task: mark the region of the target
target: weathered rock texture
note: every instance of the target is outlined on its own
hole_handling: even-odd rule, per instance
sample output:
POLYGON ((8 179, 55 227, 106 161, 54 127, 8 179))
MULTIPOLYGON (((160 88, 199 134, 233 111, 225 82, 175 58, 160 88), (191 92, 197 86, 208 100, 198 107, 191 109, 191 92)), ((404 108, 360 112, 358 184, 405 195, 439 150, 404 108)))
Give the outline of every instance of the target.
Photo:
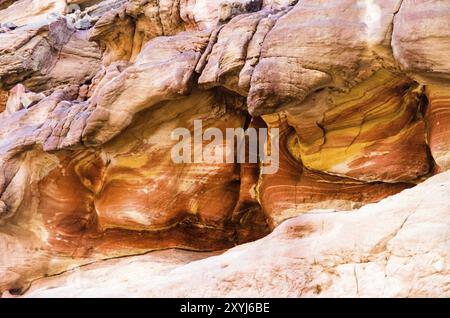
MULTIPOLYGON (((10 5, 0 12, 0 23, 4 23, 6 22, 13 23, 17 26, 21 26, 38 22, 47 19, 49 14, 64 14, 66 10, 66 0, 46 0, 42 1, 26 0, 19 0, 17 1, 13 1, 10 5)), ((8 2, 7 0, 2 2, 8 2)))
MULTIPOLYGON (((272 0, 167 0, 43 1, 0 1, 0 292, 24 293, 34 280, 96 261, 172 248, 200 251, 219 251, 262 238, 275 230, 269 237, 201 262, 180 266, 167 251, 162 262, 157 254, 150 254, 149 260, 168 267, 168 273, 137 282, 137 295, 150 296, 448 296, 449 181, 450 155, 450 6, 447 1, 431 0, 310 0, 306 1, 272 0), (268 128, 268 138, 279 132, 279 169, 273 174, 262 174, 262 163, 216 163, 175 164, 170 153, 178 141, 170 138, 174 128, 186 128, 192 135, 195 131, 194 120, 203 120, 203 127, 225 132, 227 128, 268 128), (193 290, 190 273, 206 276, 206 281, 193 290), (161 295, 150 292, 158 285, 161 295), (404 190, 399 196, 383 200, 404 190)), ((81 278, 83 286, 111 280, 104 272, 110 267, 129 273, 128 259, 95 265, 92 283, 89 269, 81 278)), ((104 291, 88 287, 85 294, 70 285, 48 292, 44 280, 29 295, 102 295, 104 291)), ((214 151, 232 152, 236 146, 220 141, 214 151)), ((137 278, 148 267, 146 256, 134 268, 137 278)), ((199 255, 180 252, 186 264, 199 255)), ((122 295, 127 286, 117 286, 109 295, 122 295)))
POLYGON ((23 83, 26 87, 35 91, 49 90, 61 85, 73 84, 78 85, 88 82, 96 73, 100 66, 101 52, 97 45, 86 40, 86 35, 70 28, 65 19, 61 18, 53 22, 19 28, 5 33, 0 33, 0 60, 1 66, 0 71, 1 89, 8 89, 19 83, 23 83))
POLYGON ((218 256, 203 256, 199 253, 167 251, 91 265, 53 278, 39 280, 34 283, 27 296, 32 297, 58 297, 62 295, 74 297, 162 297, 331 297, 450 297, 450 270, 448 264, 450 249, 450 227, 448 214, 450 210, 450 171, 434 177, 413 189, 408 190, 377 203, 368 205, 358 210, 337 212, 313 211, 285 222, 266 238, 234 248, 218 256), (201 261, 193 258, 208 257, 201 261))

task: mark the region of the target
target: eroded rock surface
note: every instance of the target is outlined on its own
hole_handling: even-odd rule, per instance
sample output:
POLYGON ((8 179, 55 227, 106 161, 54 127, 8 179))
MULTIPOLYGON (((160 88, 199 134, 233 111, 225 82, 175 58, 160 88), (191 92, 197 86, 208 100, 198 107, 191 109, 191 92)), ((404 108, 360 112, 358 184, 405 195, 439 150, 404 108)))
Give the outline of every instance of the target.
MULTIPOLYGON (((166 252, 162 255, 154 254, 128 258, 86 267, 60 276, 35 282, 26 297, 57 297, 61 296, 82 297, 102 296, 107 297, 273 297, 450 297, 450 274, 448 264, 450 245, 449 215, 450 207, 450 172, 434 177, 413 189, 408 190, 377 203, 368 205, 358 210, 337 212, 313 211, 285 222, 266 238, 231 249, 224 254, 180 265, 179 256, 174 252, 166 252), (161 269, 161 263, 168 260, 169 264, 161 269), (197 284, 190 284, 194 279, 197 284)), ((192 252, 190 257, 202 257, 192 252)))
POLYGON ((0 23, 4 23, 6 22, 13 23, 17 26, 21 26, 36 23, 40 23, 45 20, 47 20, 50 14, 65 14, 67 4, 65 0, 43 0, 39 1, 33 0, 17 0, 15 1, 1 1, 6 4, 0 4, 0 6, 5 5, 6 8, 0 11, 0 23))
MULTIPOLYGON (((167 0, 43 1, 19 0, 14 2, 0 1, 0 265, 0 292, 24 293, 33 280, 101 260, 170 248, 200 251, 221 251, 275 233, 250 245, 235 248, 221 256, 186 265, 172 264, 170 253, 165 274, 136 282, 139 296, 448 296, 448 173, 444 173, 450 166, 450 128, 449 7, 447 1, 429 0, 305 1, 263 0, 167 0), (176 164, 170 154, 177 141, 172 138, 173 129, 182 128, 192 136, 196 131, 194 120, 202 120, 204 129, 251 128, 268 129, 264 140, 279 133, 279 153, 274 174, 262 174, 264 162, 176 164), (208 273, 208 286, 191 289, 190 274, 208 273), (262 264, 253 280, 248 274, 262 264), (161 295, 150 292, 157 285, 161 295)), ((43 282, 33 287, 31 295, 104 295, 89 285, 110 280, 105 272, 110 266, 128 272, 128 259, 92 265, 100 277, 91 279, 89 268, 80 280, 88 286, 85 294, 69 285, 48 293, 43 282)), ((220 153, 234 152, 237 146, 221 141, 213 148, 220 153)), ((146 256, 135 268, 137 277, 146 267, 146 256)), ((117 296, 130 286, 118 285, 117 296)))
POLYGON ((0 88, 5 89, 11 89, 16 83, 21 83, 31 90, 38 91, 51 90, 58 86, 70 84, 80 85, 90 80, 100 68, 101 53, 97 45, 86 40, 86 35, 70 28, 65 19, 61 18, 49 24, 44 23, 37 25, 26 26, 4 33, 0 33, 0 88))

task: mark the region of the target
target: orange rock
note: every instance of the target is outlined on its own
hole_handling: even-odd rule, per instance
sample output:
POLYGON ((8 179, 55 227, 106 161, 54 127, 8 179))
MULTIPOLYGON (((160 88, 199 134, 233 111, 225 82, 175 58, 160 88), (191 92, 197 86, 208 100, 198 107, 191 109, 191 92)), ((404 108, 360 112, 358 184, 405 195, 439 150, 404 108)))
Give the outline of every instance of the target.
MULTIPOLYGON (((301 217, 284 225, 269 238, 250 245, 251 258, 242 257, 245 246, 231 252, 216 269, 223 279, 218 287, 207 282, 196 294, 242 292, 246 295, 273 295, 272 283, 279 284, 286 295, 349 295, 375 295, 406 295, 439 294, 446 254, 442 252, 448 230, 444 213, 449 202, 439 200, 445 193, 447 181, 405 192, 395 199, 382 199, 420 183, 434 172, 449 168, 448 90, 449 84, 448 4, 444 1, 428 0, 264 0, 58 1, 19 0, 5 10, 0 0, 0 22, 7 18, 21 26, 0 26, 0 111, 5 107, 6 90, 10 90, 6 110, 0 113, 0 293, 12 289, 13 293, 22 293, 34 279, 63 272, 73 267, 110 258, 170 248, 215 252, 263 237, 288 218, 301 217), (204 128, 269 128, 272 138, 281 129, 278 164, 280 169, 274 174, 265 174, 267 163, 174 163, 170 153, 178 141, 171 138, 175 128, 186 128, 188 133, 198 133, 193 121, 202 119, 204 128), (76 2, 84 12, 55 18, 49 25, 45 17, 52 9, 59 11, 76 2), (416 289, 418 271, 434 278, 427 280, 427 290, 416 289), (399 282, 398 277, 407 282, 402 292, 388 286, 399 282), (430 211, 438 213, 439 222, 430 221, 430 211), (278 273, 279 268, 293 269, 297 272, 278 273), (240 273, 253 273, 242 281, 240 273), (382 200, 355 211, 349 210, 382 200), (241 265, 249 258, 253 264, 241 265)), ((169 279, 170 292, 186 295, 191 286, 185 283, 174 291, 169 279)), ((223 141, 216 146, 216 151, 230 151, 236 148, 223 141)), ((209 271, 196 270, 201 276, 209 271)))
POLYGON ((323 90, 297 106, 290 108, 286 111, 289 124, 295 128, 299 140, 292 146, 298 151, 305 166, 310 169, 327 173, 369 182, 411 182, 427 174, 432 166, 429 161, 425 135, 425 125, 420 110, 422 91, 418 84, 403 76, 380 70, 367 80, 357 85, 348 92, 342 93, 323 90))
POLYGON ((0 90, 0 113, 3 112, 6 106, 6 103, 8 99, 8 92, 3 90, 0 90))
POLYGON ((35 281, 25 297, 210 297, 303 297, 307 298, 316 297, 381 297, 449 297, 447 260, 449 256, 450 171, 431 178, 416 188, 410 189, 381 202, 368 205, 357 210, 337 212, 323 211, 302 215, 286 221, 267 237, 257 241, 231 249, 225 253, 212 257, 203 253, 186 252, 171 250, 95 263, 64 274, 35 281))
POLYGON ((313 210, 321 209, 328 210, 347 210, 360 207, 364 204, 376 202, 386 197, 397 193, 413 185, 403 183, 369 183, 307 170, 297 156, 289 150, 291 143, 297 138, 294 129, 288 126, 286 119, 274 119, 275 116, 265 117, 271 128, 280 127, 280 168, 278 173, 271 175, 265 175, 261 176, 258 190, 260 202, 270 221, 272 226, 276 226, 288 218, 313 210))
POLYGON ((245 118, 239 113, 232 113, 217 117, 211 117, 215 98, 213 94, 199 92, 186 99, 167 103, 157 109, 148 111, 140 117, 122 134, 96 151, 62 152, 59 156, 60 166, 53 169, 48 175, 38 182, 40 197, 37 213, 42 216, 49 235, 48 243, 58 254, 85 257, 96 255, 111 255, 172 247, 188 248, 198 250, 217 250, 260 237, 269 231, 264 216, 255 197, 249 198, 245 193, 256 186, 258 175, 258 167, 255 163, 240 170, 235 164, 174 164, 170 156, 172 147, 177 143, 169 137, 174 126, 170 120, 176 120, 181 127, 193 130, 193 119, 204 119, 204 129, 211 125, 217 128, 241 127, 245 118), (240 189, 245 194, 239 197, 240 189))
POLYGON ((393 17, 402 1, 397 0, 381 1, 369 1, 356 4, 354 0, 314 0, 309 2, 300 1, 287 13, 281 17, 265 38, 261 50, 259 61, 253 72, 248 99, 249 110, 252 115, 268 114, 293 104, 298 105, 311 94, 322 88, 329 87, 348 89, 370 77, 378 69, 395 67, 389 42, 393 17))
POLYGON ((430 85, 426 87, 426 91, 429 102, 426 118, 428 123, 428 137, 431 153, 439 169, 444 170, 450 169, 450 145, 448 141, 450 137, 450 86, 442 86, 430 85))

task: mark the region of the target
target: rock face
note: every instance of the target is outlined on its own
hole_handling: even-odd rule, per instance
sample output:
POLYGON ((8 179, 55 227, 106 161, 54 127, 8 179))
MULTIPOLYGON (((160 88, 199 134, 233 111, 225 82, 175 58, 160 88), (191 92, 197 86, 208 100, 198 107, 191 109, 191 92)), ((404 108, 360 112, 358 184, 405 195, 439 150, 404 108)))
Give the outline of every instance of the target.
POLYGON ((96 73, 100 66, 101 53, 97 45, 86 40, 85 35, 70 28, 62 17, 54 22, 22 27, 5 33, 0 33, 0 65, 0 88, 8 89, 21 82, 28 88, 38 92, 45 90, 50 90, 58 86, 72 84, 81 85, 90 80, 96 73))
MULTIPOLYGON (((21 0, 0 3, 0 294, 24 294, 32 281, 100 260, 174 248, 196 251, 231 251, 196 263, 200 253, 170 251, 133 258, 95 264, 85 269, 76 280, 86 287, 83 292, 60 278, 41 280, 31 288, 30 296, 69 296, 124 295, 129 287, 139 296, 448 296, 449 181, 450 153, 450 64, 449 4, 444 1, 388 0, 346 1, 216 0, 167 0, 43 1, 21 0), (185 137, 209 131, 225 136, 230 128, 249 133, 258 128, 257 141, 270 147, 276 170, 266 175, 264 159, 250 160, 255 153, 246 153, 247 162, 213 161, 175 163, 172 150, 180 144, 172 132, 181 128, 185 137), (206 273, 208 286, 190 287, 189 278, 206 273), (136 281, 123 286, 106 273, 111 270, 136 281), (144 272, 157 264, 168 271, 147 277, 144 272), (117 284, 117 288, 95 289, 97 285, 117 284), (48 291, 45 284, 55 284, 61 287, 48 291), (233 246, 257 240, 241 247, 233 246), (202 129, 194 123, 201 120, 202 129)), ((194 144, 191 150, 208 149, 216 155, 234 153, 241 145, 211 136, 194 144)))
MULTIPOLYGON (((41 1, 27 0, 17 0, 15 1, 9 1, 10 5, 0 12, 0 23, 8 22, 13 23, 18 26, 22 26, 35 23, 47 19, 49 14, 64 14, 66 10, 66 1, 62 0, 45 0, 41 1)), ((6 7, 8 1, 3 1, 6 7)), ((0 6, 2 6, 1 2, 0 6)))
POLYGON ((426 85, 426 95, 429 100, 428 118, 430 130, 428 137, 431 151, 438 167, 443 170, 450 168, 450 149, 448 143, 443 141, 449 137, 448 108, 449 103, 448 97, 449 85, 450 63, 444 54, 450 50, 450 32, 448 28, 442 27, 449 24, 448 15, 450 11, 450 3, 443 1, 420 1, 408 0, 403 3, 401 8, 395 18, 392 45, 393 51, 402 71, 406 72, 410 77, 426 85))
POLYGON ((8 92, 6 91, 0 90, 0 111, 3 112, 6 107, 6 105, 8 98, 8 92))
POLYGON ((285 222, 266 238, 234 248, 220 255, 193 261, 200 253, 176 252, 151 253, 144 256, 131 257, 90 266, 53 278, 40 280, 34 283, 27 296, 32 297, 57 297, 63 295, 73 297, 91 297, 95 296, 112 297, 282 297, 450 297, 450 271, 448 265, 450 246, 449 214, 450 208, 450 171, 430 179, 413 189, 408 190, 377 203, 368 205, 358 210, 337 212, 313 211, 285 222))

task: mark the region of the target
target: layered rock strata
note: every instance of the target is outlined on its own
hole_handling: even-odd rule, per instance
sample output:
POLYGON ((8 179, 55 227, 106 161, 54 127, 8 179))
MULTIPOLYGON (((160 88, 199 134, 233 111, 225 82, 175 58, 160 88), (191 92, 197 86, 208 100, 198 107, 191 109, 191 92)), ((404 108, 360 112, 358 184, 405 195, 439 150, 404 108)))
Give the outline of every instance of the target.
POLYGON ((237 247, 217 256, 205 255, 203 260, 193 260, 203 255, 197 253, 176 251, 167 251, 120 259, 81 268, 59 276, 40 280, 34 283, 27 297, 58 297, 62 295, 73 297, 241 297, 450 297, 450 275, 448 266, 449 250, 449 228, 450 194, 449 171, 430 179, 413 189, 408 190, 377 203, 368 205, 358 210, 342 212, 326 212, 314 210, 309 213, 290 219, 278 227, 274 232, 264 239, 237 247))
MULTIPOLYGON (((450 51, 448 28, 450 7, 445 1, 389 0, 229 1, 171 0, 45 1, 17 0, 13 3, 0 2, 0 247, 0 291, 25 292, 32 280, 98 260, 170 248, 215 252, 261 238, 282 224, 270 238, 259 241, 253 246, 276 246, 278 234, 286 241, 289 225, 311 219, 314 226, 330 218, 331 225, 320 230, 329 240, 293 240, 292 250, 300 248, 310 269, 313 245, 324 244, 318 254, 345 257, 351 251, 331 242, 344 241, 352 245, 358 233, 345 235, 333 228, 368 227, 380 212, 378 227, 363 232, 380 240, 353 251, 360 261, 342 262, 342 271, 359 268, 362 257, 373 257, 373 278, 382 272, 381 259, 390 253, 380 243, 416 210, 422 216, 422 201, 411 211, 395 199, 363 207, 412 187, 449 168, 449 110, 450 67, 446 57, 450 51), (175 128, 185 128, 193 136, 195 120, 203 120, 203 129, 214 128, 223 133, 229 128, 268 128, 268 139, 279 130, 279 157, 275 162, 279 169, 273 174, 262 174, 263 163, 174 163, 170 152, 177 143, 171 135, 175 128), (399 209, 399 217, 389 214, 390 209, 399 209), (384 226, 393 231, 378 232, 384 226), (285 224, 284 220, 303 215, 285 224), (74 3, 80 11, 71 12, 74 3)), ((424 292, 413 286, 409 295, 443 295, 447 272, 440 268, 435 291, 426 277, 424 292)), ((350 277, 341 280, 327 279, 314 294, 339 296, 338 290, 350 277)), ((445 201, 443 209, 431 208, 443 222, 435 237, 444 237, 448 231, 445 201)), ((404 295, 404 291, 358 289, 356 295, 404 295)), ((423 243, 411 240, 411 253, 403 261, 415 261, 423 243)), ((236 146, 221 142, 214 149, 220 153, 234 152, 236 146)), ((425 250, 447 260, 438 243, 425 250)), ((302 295, 314 295, 312 284, 301 282, 302 295)), ((408 270, 402 279, 410 278, 413 285, 423 281, 408 270)), ((397 197, 412 201, 416 189, 411 189, 397 197)), ((329 269, 325 255, 318 264, 329 269)), ((428 224, 416 223, 418 234, 428 224)), ((270 295, 248 291, 239 295, 270 295)), ((290 251, 279 258, 292 259, 290 251)), ((429 273, 422 262, 416 267, 429 273)), ((217 295, 229 295, 219 287, 217 295)), ((445 181, 439 193, 445 195, 445 181)), ((294 295, 293 288, 284 294, 294 295)), ((344 289, 349 296, 353 288, 344 289)))

